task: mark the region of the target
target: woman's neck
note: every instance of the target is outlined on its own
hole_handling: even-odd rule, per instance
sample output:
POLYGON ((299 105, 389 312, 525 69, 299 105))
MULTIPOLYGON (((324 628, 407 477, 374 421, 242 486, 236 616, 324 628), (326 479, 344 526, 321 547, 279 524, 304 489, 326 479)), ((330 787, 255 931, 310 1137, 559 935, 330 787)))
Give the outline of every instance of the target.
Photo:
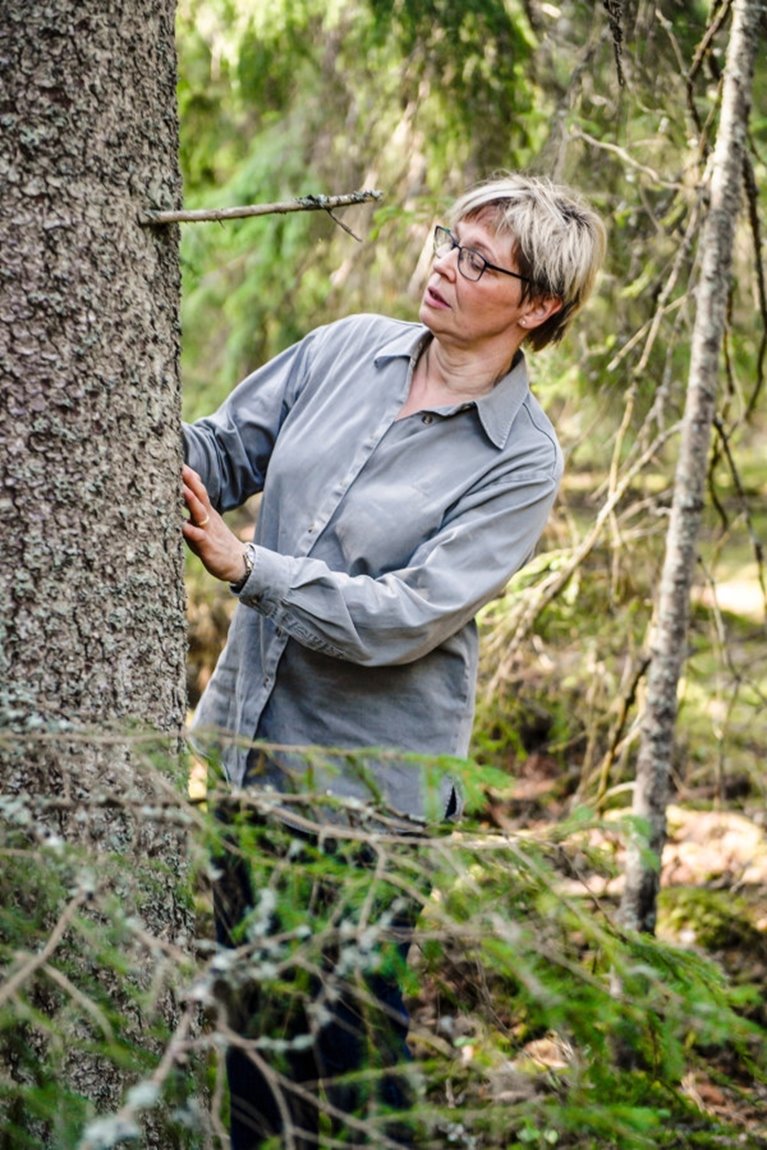
POLYGON ((403 418, 416 411, 429 407, 447 406, 475 400, 490 392, 509 369, 508 357, 483 360, 446 349, 433 337, 426 345, 415 366, 408 398, 397 418, 403 418))
POLYGON ((460 349, 453 349, 444 345, 435 337, 426 346, 419 363, 423 361, 426 379, 430 385, 461 398, 467 397, 476 398, 491 391, 495 385, 509 371, 510 359, 507 350, 480 358, 475 354, 469 354, 460 349))

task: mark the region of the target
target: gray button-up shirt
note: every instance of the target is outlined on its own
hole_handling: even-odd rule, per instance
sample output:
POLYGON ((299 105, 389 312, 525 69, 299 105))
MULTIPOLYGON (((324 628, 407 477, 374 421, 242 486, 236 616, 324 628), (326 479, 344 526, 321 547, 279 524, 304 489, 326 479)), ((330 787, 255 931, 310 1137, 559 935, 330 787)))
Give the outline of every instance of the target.
MULTIPOLYGON (((224 766, 233 784, 246 782, 249 742, 256 739, 289 746, 336 748, 395 748, 408 752, 463 756, 468 748, 473 715, 477 659, 476 613, 530 557, 547 520, 562 473, 562 457, 553 428, 529 389, 524 356, 519 352, 510 372, 476 402, 433 408, 396 419, 408 396, 414 365, 430 335, 423 325, 363 314, 320 328, 242 381, 216 414, 185 428, 188 463, 202 476, 215 508, 229 510, 261 491, 255 566, 240 594, 226 646, 198 708, 194 727, 198 746, 212 730, 238 736, 219 745, 224 766)), ((452 784, 435 773, 397 755, 337 756, 321 767, 316 756, 292 755, 281 764, 300 774, 310 764, 309 786, 345 796, 370 797, 371 787, 409 817, 440 817, 452 784)), ((263 766, 263 782, 280 787, 273 756, 263 766)))

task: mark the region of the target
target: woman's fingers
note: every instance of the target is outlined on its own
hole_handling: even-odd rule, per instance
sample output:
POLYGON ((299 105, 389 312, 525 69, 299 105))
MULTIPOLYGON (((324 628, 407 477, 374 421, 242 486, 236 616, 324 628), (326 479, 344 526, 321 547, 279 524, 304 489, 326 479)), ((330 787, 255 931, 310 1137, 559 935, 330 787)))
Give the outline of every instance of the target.
POLYGON ((184 499, 193 525, 203 527, 210 520, 211 506, 207 491, 199 475, 187 465, 184 465, 182 470, 183 490, 184 499))
POLYGON ((229 528, 220 515, 211 505, 207 491, 199 475, 185 464, 182 473, 182 491, 189 518, 182 523, 182 533, 188 544, 209 572, 217 578, 233 583, 239 581, 243 573, 243 544, 229 528))
POLYGON ((195 494, 191 489, 185 486, 183 494, 192 525, 203 527, 209 521, 210 513, 207 507, 195 494))

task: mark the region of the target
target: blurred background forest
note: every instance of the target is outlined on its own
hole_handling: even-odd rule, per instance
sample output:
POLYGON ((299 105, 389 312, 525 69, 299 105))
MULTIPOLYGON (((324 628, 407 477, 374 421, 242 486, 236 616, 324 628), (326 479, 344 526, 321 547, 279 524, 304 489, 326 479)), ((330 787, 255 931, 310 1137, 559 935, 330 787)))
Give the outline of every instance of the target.
MULTIPOLYGON (((322 212, 184 227, 182 243, 185 418, 210 412, 246 372, 320 323, 360 310, 414 318, 429 263, 431 231, 457 192, 500 167, 532 170, 575 185, 601 210, 609 229, 609 255, 597 296, 564 344, 533 357, 534 386, 559 430, 567 458, 565 487, 538 558, 483 615, 485 669, 475 747, 477 758, 507 771, 514 784, 502 803, 504 816, 562 813, 576 796, 602 806, 627 806, 647 655, 646 644, 663 551, 688 370, 701 219, 701 187, 715 132, 729 5, 682 0, 625 4, 499 0, 182 0, 178 20, 182 153, 187 207, 226 206, 379 187, 383 201, 343 213, 359 243, 322 212)), ((674 782, 679 802, 723 803, 762 819, 767 744, 764 538, 765 530, 765 281, 759 246, 767 159, 766 71, 763 53, 757 66, 751 127, 750 186, 737 243, 717 421, 687 663, 681 691, 674 782)), ((230 602, 190 563, 190 699, 198 698, 226 630, 230 602)))

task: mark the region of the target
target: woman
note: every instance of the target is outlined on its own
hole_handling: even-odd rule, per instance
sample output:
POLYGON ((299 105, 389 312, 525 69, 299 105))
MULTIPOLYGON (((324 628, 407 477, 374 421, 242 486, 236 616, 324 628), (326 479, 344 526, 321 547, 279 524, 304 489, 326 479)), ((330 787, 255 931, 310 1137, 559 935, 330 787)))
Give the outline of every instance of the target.
MULTIPOLYGON (((394 753, 365 758, 365 769, 341 755, 318 766, 284 747, 385 748, 428 754, 465 756, 469 745, 477 664, 476 614, 529 558, 543 530, 560 482, 563 461, 553 428, 529 390, 523 343, 537 349, 560 339, 589 294, 605 248, 604 229, 597 215, 570 191, 522 174, 506 174, 468 191, 455 205, 449 226, 434 229, 434 261, 415 324, 372 315, 354 316, 319 329, 244 380, 215 415, 186 428, 184 495, 189 514, 183 535, 211 574, 230 583, 239 600, 227 643, 197 712, 196 732, 218 732, 221 757, 231 784, 272 788, 278 795, 305 789, 328 800, 322 817, 332 819, 370 799, 399 829, 459 814, 461 794, 453 778, 438 779, 394 753), (227 528, 220 513, 263 491, 255 542, 245 545, 227 528), (284 750, 266 755, 258 748, 265 741, 284 750)), ((234 1149, 261 1144, 253 1131, 265 1109, 263 1083, 248 1085, 231 1067, 234 1149), (248 1117, 237 1130, 237 1099, 249 1093, 248 1117)), ((262 1134, 285 1126, 285 1105, 262 1123, 262 1134)), ((399 998, 388 1014, 406 1018, 399 998)), ((404 1025, 395 1057, 405 1058, 404 1025)), ((356 1048, 340 1071, 355 1068, 356 1048)), ((316 1076, 324 1077, 324 1060, 316 1058, 316 1076)), ((290 820, 292 807, 286 798, 281 816, 290 820)))

